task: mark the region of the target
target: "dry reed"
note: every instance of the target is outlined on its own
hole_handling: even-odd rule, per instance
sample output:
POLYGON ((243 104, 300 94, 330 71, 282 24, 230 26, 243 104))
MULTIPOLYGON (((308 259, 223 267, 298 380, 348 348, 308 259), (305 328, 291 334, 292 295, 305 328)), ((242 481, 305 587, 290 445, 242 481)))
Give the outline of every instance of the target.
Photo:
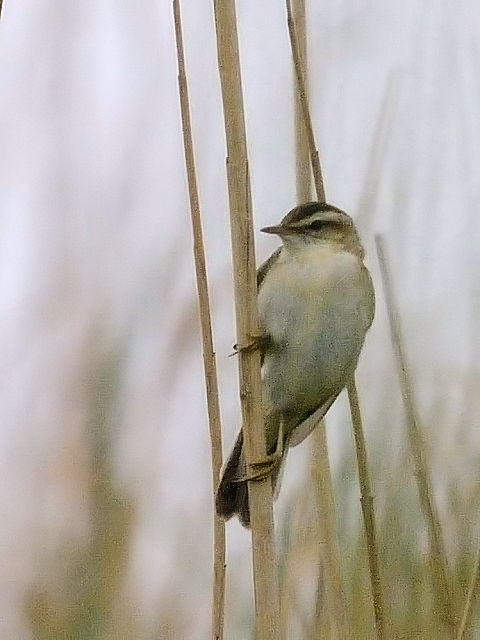
POLYGON ((356 213, 356 220, 360 226, 364 225, 368 226, 369 218, 375 210, 376 201, 380 188, 380 184, 385 164, 385 159, 391 138, 392 124, 398 103, 399 91, 399 73, 392 72, 389 76, 381 103, 372 138, 368 155, 367 166, 356 213))
MULTIPOLYGON (((193 236, 193 248, 203 349, 203 358, 211 447, 213 493, 217 487, 222 464, 222 437, 216 364, 213 340, 207 274, 199 198, 196 173, 188 91, 179 0, 174 0, 173 5, 178 67, 178 79, 186 169, 188 185, 193 236)), ((214 557, 212 607, 212 632, 214 640, 223 640, 224 617, 226 556, 225 522, 215 513, 214 518, 214 557)))
POLYGON ((437 509, 431 487, 423 435, 421 427, 412 384, 404 348, 398 307, 395 297, 389 269, 384 240, 378 234, 375 238, 379 264, 381 272, 392 341, 407 419, 408 436, 414 464, 416 481, 422 510, 427 527, 433 565, 433 577, 437 585, 442 601, 441 612, 443 620, 453 636, 457 625, 452 596, 450 589, 448 566, 443 536, 437 509))
MULTIPOLYGON (((317 603, 312 628, 319 631, 322 627, 323 607, 319 604, 325 595, 327 606, 327 615, 330 625, 331 638, 345 638, 349 637, 344 591, 342 581, 340 552, 337 533, 334 495, 328 453, 325 421, 321 420, 311 436, 312 451, 311 460, 311 478, 315 488, 316 510, 316 540, 319 558, 323 570, 319 571, 317 587, 317 603)), ((295 91, 296 169, 297 200, 301 203, 311 201, 311 174, 310 149, 304 114, 299 92, 295 91)), ((293 15, 296 27, 295 32, 299 51, 298 60, 305 82, 305 91, 307 87, 307 46, 305 0, 293 0, 293 15)))
POLYGON ((368 459, 357 390, 353 376, 347 386, 348 395, 350 406, 355 443, 359 478, 361 497, 361 505, 365 528, 371 584, 377 634, 378 638, 384 638, 386 634, 383 610, 383 597, 378 560, 377 536, 370 476, 368 466, 368 459))
MULTIPOLYGON (((227 149, 227 174, 231 227, 237 336, 237 343, 242 346, 251 344, 259 334, 258 324, 256 274, 250 187, 239 56, 235 4, 233 0, 215 0, 214 4, 218 62, 222 93, 227 149)), ((272 486, 271 477, 248 482, 252 534, 253 570, 257 637, 263 640, 275 640, 279 638, 279 602, 277 569, 275 559, 272 486)), ((251 471, 251 463, 266 458, 261 392, 260 355, 257 349, 244 349, 239 352, 240 386, 244 440, 247 468, 251 471)))
MULTIPOLYGON (((375 516, 373 506, 373 498, 370 488, 370 483, 364 435, 355 381, 353 375, 347 386, 354 434, 356 445, 361 494, 361 502, 366 534, 373 602, 377 634, 378 638, 385 638, 385 625, 383 609, 383 598, 378 563, 378 552, 376 538, 375 516)), ((305 122, 317 198, 321 202, 326 202, 324 185, 318 151, 316 146, 304 75, 303 75, 297 36, 293 19, 290 0, 286 0, 288 26, 296 76, 299 98, 305 122)))

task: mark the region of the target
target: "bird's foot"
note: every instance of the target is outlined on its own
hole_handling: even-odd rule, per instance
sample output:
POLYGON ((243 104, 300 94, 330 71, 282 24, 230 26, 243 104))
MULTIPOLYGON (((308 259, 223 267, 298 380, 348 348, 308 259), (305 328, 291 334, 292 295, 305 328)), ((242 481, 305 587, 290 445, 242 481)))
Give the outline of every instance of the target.
POLYGON ((266 456, 264 459, 251 462, 249 466, 250 470, 242 480, 249 481, 257 481, 262 480, 273 474, 278 468, 281 463, 282 455, 275 453, 266 456))
POLYGON ((268 341, 268 337, 263 333, 258 333, 256 334, 251 334, 248 336, 249 340, 246 344, 243 345, 238 343, 233 346, 234 351, 230 355, 230 357, 237 355, 242 352, 251 352, 255 350, 262 350, 268 341))
POLYGON ((249 465, 250 468, 248 473, 241 477, 235 480, 236 482, 253 481, 257 481, 262 480, 273 474, 279 467, 282 461, 284 453, 284 438, 283 419, 280 422, 276 448, 274 452, 265 456, 265 458, 256 461, 252 461, 249 465))

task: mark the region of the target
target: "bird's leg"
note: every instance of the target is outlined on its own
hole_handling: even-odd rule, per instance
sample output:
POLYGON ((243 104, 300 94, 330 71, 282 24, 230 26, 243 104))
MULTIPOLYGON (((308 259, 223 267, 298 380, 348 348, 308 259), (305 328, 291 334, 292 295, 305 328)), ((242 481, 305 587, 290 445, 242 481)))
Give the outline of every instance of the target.
POLYGON ((241 482, 255 480, 263 480, 274 472, 280 466, 284 452, 284 433, 283 418, 280 418, 276 449, 272 454, 266 455, 264 459, 251 462, 249 466, 253 469, 253 473, 248 473, 236 479, 235 482, 241 482))
POLYGON ((239 344, 235 344, 233 347, 234 351, 229 355, 232 356, 237 355, 242 352, 250 352, 256 350, 264 350, 269 340, 268 334, 262 333, 253 333, 248 336, 249 341, 245 345, 239 344))

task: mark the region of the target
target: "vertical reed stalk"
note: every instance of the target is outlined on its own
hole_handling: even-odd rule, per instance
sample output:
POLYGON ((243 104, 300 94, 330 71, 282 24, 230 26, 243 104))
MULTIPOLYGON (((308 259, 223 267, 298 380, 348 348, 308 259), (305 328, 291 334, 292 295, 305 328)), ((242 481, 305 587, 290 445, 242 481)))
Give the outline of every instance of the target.
MULTIPOLYGON (((299 92, 295 90, 295 126, 296 148, 296 183, 297 199, 301 204, 310 201, 312 192, 311 175, 310 148, 305 121, 304 112, 301 101, 299 92)), ((306 19, 305 0, 294 0, 293 5, 293 14, 296 26, 295 33, 298 37, 299 57, 299 63, 305 82, 307 86, 307 52, 306 19)))
POLYGON ((353 376, 347 386, 348 397, 350 405, 356 450, 361 496, 361 505, 366 535, 369 566, 377 634, 378 639, 386 637, 385 623, 383 612, 383 597, 378 560, 378 552, 376 538, 376 526, 373 499, 368 463, 368 459, 357 390, 353 376))
MULTIPOLYGON (((323 571, 319 569, 317 592, 317 598, 326 599, 332 639, 349 638, 345 601, 342 582, 340 554, 336 526, 335 504, 328 453, 325 421, 321 420, 311 436, 312 442, 311 474, 315 489, 317 523, 316 527, 317 533, 316 539, 319 549, 319 559, 323 567, 323 571)), ((301 203, 311 201, 311 174, 310 151, 304 115, 299 93, 295 92, 296 169, 297 200, 301 203)), ((298 60, 307 91, 307 46, 305 0, 294 0, 293 8, 299 52, 298 60)), ((323 615, 323 607, 316 606, 313 629, 320 629, 323 615)))
MULTIPOLYGON (((213 342, 206 263, 195 163, 189 101, 188 87, 185 69, 185 61, 179 0, 173 0, 173 5, 178 65, 178 79, 186 169, 189 195, 193 236, 193 247, 203 349, 203 359, 211 445, 212 473, 213 492, 217 486, 222 463, 222 437, 215 352, 213 342)), ((226 555, 225 532, 225 522, 215 514, 214 519, 214 572, 212 606, 212 635, 214 640, 223 640, 224 616, 226 555)))
POLYGON ((455 637, 457 622, 449 582, 447 558, 438 512, 431 488, 423 436, 410 375, 405 353, 398 308, 390 276, 390 272, 383 238, 377 234, 375 238, 377 252, 381 273, 392 341, 407 419, 407 427, 421 507, 426 522, 434 569, 433 576, 442 600, 441 612, 443 620, 451 632, 455 637))
POLYGON ((314 440, 312 456, 312 477, 314 485, 318 520, 318 529, 317 538, 320 549, 323 571, 319 577, 319 582, 317 586, 317 599, 315 628, 319 628, 322 609, 318 605, 318 598, 322 596, 322 591, 326 600, 331 639, 345 640, 351 637, 346 610, 345 597, 342 581, 342 572, 340 552, 337 533, 335 504, 329 464, 325 422, 321 421, 311 436, 314 440))
MULTIPOLYGON (((227 149, 227 174, 230 210, 237 333, 237 344, 248 345, 259 336, 257 305, 256 271, 248 162, 235 7, 234 0, 214 0, 218 63, 222 93, 227 149)), ((252 533, 252 544, 257 638, 264 640, 279 640, 279 598, 277 569, 275 559, 272 489, 271 477, 250 481, 248 485, 252 533)), ((260 369, 260 356, 258 350, 240 350, 239 358, 240 384, 245 452, 248 470, 252 462, 266 458, 263 422, 260 369)))
MULTIPOLYGON (((282 640, 290 640, 292 636, 292 628, 296 622, 304 624, 308 621, 305 613, 303 600, 301 595, 303 584, 299 577, 299 567, 304 567, 306 551, 311 558, 310 552, 313 531, 310 526, 306 527, 311 509, 311 493, 301 489, 289 505, 288 529, 285 533, 285 540, 287 544, 285 551, 281 558, 280 603, 280 608, 282 640)), ((310 636, 303 636, 310 640, 310 636)), ((303 571, 300 576, 303 578, 303 571)))
POLYGON ((297 86, 297 99, 303 115, 304 127, 309 150, 317 198, 319 202, 325 202, 326 198, 319 155, 316 145, 307 92, 302 60, 295 26, 293 18, 291 4, 290 0, 286 0, 287 14, 287 20, 293 60, 297 86))
MULTIPOLYGON (((366 534, 370 573, 377 637, 381 639, 385 637, 385 625, 383 609, 383 597, 379 572, 375 517, 373 506, 373 498, 370 488, 370 482, 363 429, 355 381, 353 375, 347 384, 354 435, 356 443, 358 466, 360 481, 362 509, 366 534)), ((296 75, 299 98, 305 122, 317 198, 321 203, 326 201, 324 185, 318 151, 316 146, 304 75, 302 71, 301 59, 295 27, 293 19, 290 0, 286 0, 288 26, 294 64, 296 75)))
POLYGON ((371 228, 371 219, 374 212, 377 198, 379 191, 379 186, 385 164, 385 160, 391 136, 393 122, 396 108, 398 104, 399 90, 399 73, 391 72, 388 78, 371 141, 363 184, 356 215, 356 220, 360 226, 371 228))

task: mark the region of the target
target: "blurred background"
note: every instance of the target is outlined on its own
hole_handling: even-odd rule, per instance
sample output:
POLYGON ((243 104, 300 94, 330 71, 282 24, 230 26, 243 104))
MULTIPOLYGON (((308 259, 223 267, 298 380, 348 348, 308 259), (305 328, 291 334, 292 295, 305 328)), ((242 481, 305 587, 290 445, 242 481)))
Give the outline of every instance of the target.
MULTIPOLYGON (((0 283, 2 312, 0 318, 0 514, 0 636, 6 640, 56 638, 209 638, 210 630, 212 539, 211 469, 190 226, 177 91, 177 75, 171 2, 5 0, 0 28, 0 283)), ((480 235, 478 169, 480 147, 479 10, 477 2, 390 0, 381 2, 307 2, 311 99, 329 201, 351 213, 359 222, 377 292, 377 313, 359 365, 358 382, 374 483, 388 612, 399 638, 439 636, 438 620, 433 614, 435 596, 428 573, 428 548, 405 435, 405 417, 395 369, 373 239, 379 231, 386 237, 419 409, 425 432, 458 607, 462 606, 478 540, 480 495, 479 404, 480 235)), ((236 360, 228 357, 235 339, 223 128, 212 1, 183 0, 182 14, 220 385, 225 451, 230 448, 239 425, 236 360)), ((243 0, 237 8, 256 229, 277 222, 296 203, 292 73, 284 2, 243 0)), ((372 638, 372 617, 352 438, 346 399, 342 396, 328 415, 327 427, 347 596, 358 638, 372 638)), ((316 553, 310 544, 312 521, 309 507, 310 440, 290 453, 276 515, 291 638, 312 637, 305 629, 316 553)), ((236 521, 228 524, 227 638, 251 638, 252 607, 249 535, 236 521)), ((276 247, 276 239, 256 236, 259 262, 276 247)))

